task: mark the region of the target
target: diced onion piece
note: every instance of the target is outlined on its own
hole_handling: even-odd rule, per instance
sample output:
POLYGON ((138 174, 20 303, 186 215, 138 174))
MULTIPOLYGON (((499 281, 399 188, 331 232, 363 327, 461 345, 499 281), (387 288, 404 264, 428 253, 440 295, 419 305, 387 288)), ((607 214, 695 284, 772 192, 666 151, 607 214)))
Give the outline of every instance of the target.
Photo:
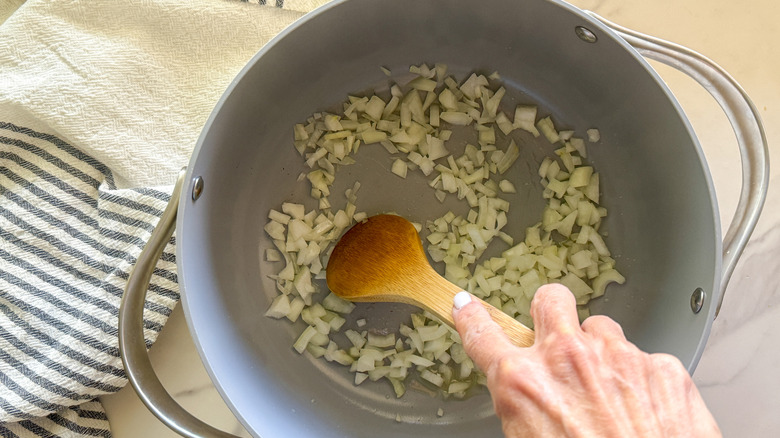
POLYGON ((277 240, 285 240, 285 226, 275 221, 270 221, 265 225, 264 229, 272 239, 277 240))
POLYGON ((369 332, 367 338, 367 345, 379 348, 383 348, 392 347, 395 343, 395 335, 392 333, 384 335, 380 335, 369 332))
POLYGON ((569 140, 569 144, 571 144, 579 154, 582 158, 587 158, 587 153, 586 146, 584 140, 579 138, 574 137, 569 140))
POLYGON ((292 217, 288 215, 277 211, 273 209, 269 211, 268 218, 273 221, 277 222, 284 225, 288 224, 290 219, 292 217))
POLYGON ((267 248, 265 252, 265 255, 266 261, 272 262, 276 262, 284 260, 283 259, 281 253, 275 249, 271 248, 267 248))
POLYGON ((565 141, 569 140, 573 136, 574 132, 573 130, 566 130, 564 131, 559 131, 558 133, 560 140, 565 141))
POLYGON ((537 138, 540 134, 536 127, 536 121, 537 107, 528 105, 518 105, 515 110, 513 125, 514 127, 522 129, 531 133, 537 138))
POLYGON ((496 118, 496 124, 503 134, 506 135, 510 134, 510 133, 517 128, 513 124, 509 119, 505 113, 499 112, 496 118))
POLYGON ((576 168, 571 174, 569 180, 569 184, 571 187, 578 188, 587 186, 589 184, 591 175, 593 174, 593 168, 589 166, 582 166, 576 168))
POLYGON ((440 119, 453 125, 461 126, 465 126, 471 123, 473 119, 469 114, 463 112, 449 111, 445 111, 440 114, 440 119))
POLYGON ((508 180, 504 179, 503 178, 499 184, 498 182, 498 187, 500 188, 502 192, 507 193, 516 193, 517 191, 515 188, 514 184, 513 184, 508 180))
POLYGON ((558 142, 560 138, 550 116, 544 118, 539 120, 536 125, 539 130, 547 139, 550 143, 554 144, 558 142))
POLYGON ((383 131, 379 131, 373 129, 367 130, 359 133, 360 138, 367 144, 377 143, 387 139, 387 133, 383 131))
POLYGON ((573 211, 565 217, 558 225, 556 229, 559 233, 565 237, 570 237, 578 215, 578 211, 573 211))
POLYGON ((290 309, 286 315, 287 319, 292 322, 296 322, 305 306, 304 301, 298 297, 294 297, 290 302, 290 309))
POLYGON ((460 87, 460 91, 467 97, 472 100, 476 100, 479 96, 477 90, 481 87, 489 85, 487 80, 484 76, 473 73, 460 87))
POLYGON ((409 82, 408 86, 413 89, 429 92, 433 91, 436 87, 436 81, 420 76, 416 78, 409 82))
POLYGON ((361 354, 358 358, 356 362, 356 370, 359 372, 368 372, 373 371, 376 367, 376 359, 372 356, 364 354, 367 350, 361 350, 361 354))
POLYGON ((426 369, 420 375, 421 378, 439 387, 441 387, 445 380, 438 374, 426 369))
POLYGON ((302 333, 293 345, 293 348, 301 355, 306 348, 312 338, 318 333, 316 329, 312 326, 308 326, 302 333))
POLYGON ((590 180, 588 184, 583 191, 586 197, 587 197, 595 203, 599 203, 599 173, 593 173, 590 178, 590 180))
POLYGON ((456 95, 449 89, 444 89, 439 95, 438 99, 446 111, 447 110, 454 111, 458 109, 458 99, 456 95))
POLYGON ((412 354, 407 357, 407 359, 411 365, 412 364, 419 366, 428 367, 435 365, 433 364, 436 364, 432 361, 423 357, 416 355, 412 354))
POLYGON ((286 316, 290 311, 290 301, 287 295, 281 294, 274 299, 265 314, 266 316, 278 319, 286 316))
POLYGON ((462 382, 454 381, 449 384, 447 391, 450 395, 451 394, 462 392, 468 390, 471 386, 472 385, 468 382, 462 382))
POLYGON ((506 172, 517 159, 519 156, 519 149, 513 140, 512 140, 507 148, 507 151, 506 151, 497 165, 498 171, 502 174, 506 172))
POLYGON ((617 271, 613 269, 610 269, 601 273, 597 277, 593 279, 593 298, 599 297, 604 294, 607 285, 611 282, 615 282, 619 284, 625 284, 625 277, 617 271))
POLYGON ((344 314, 348 314, 352 312, 355 308, 355 304, 349 301, 343 299, 339 297, 331 292, 324 298, 322 302, 322 306, 326 309, 335 312, 344 314))
POLYGON ((610 255, 609 251, 601 236, 596 231, 592 231, 589 235, 589 240, 593 245, 599 255, 605 257, 610 255))
POLYGON ((328 131, 342 131, 343 127, 340 122, 340 117, 332 114, 327 114, 324 119, 325 127, 328 131))
MULTIPOLYGON (((404 394, 406 390, 405 386, 401 380, 394 378, 388 378, 392 385, 397 398, 399 398, 404 395, 404 394)), ((397 421, 400 421, 400 417, 397 417, 397 421)))
POLYGON ((496 117, 498 112, 498 109, 500 102, 504 95, 506 90, 501 86, 496 92, 485 104, 485 110, 489 116, 496 117))
POLYGON ((365 110, 365 114, 370 118, 375 121, 379 121, 382 117, 383 112, 385 108, 386 104, 382 99, 377 96, 372 96, 366 105, 365 110))
POLYGON ((570 289, 575 296, 575 297, 579 298, 593 293, 593 289, 589 286, 583 280, 572 273, 569 273, 560 279, 560 283, 570 289))
POLYGON ((578 269, 585 269, 590 266, 593 262, 593 257, 591 251, 587 250, 581 250, 576 253, 571 255, 570 259, 574 267, 578 269))
POLYGON ((406 162, 400 159, 396 159, 393 163, 391 169, 392 173, 402 178, 406 178, 407 173, 408 169, 406 162))
POLYGON ((589 129, 587 130, 587 134, 589 142, 594 143, 600 141, 600 133, 598 129, 592 128, 594 129, 589 129))
POLYGON ((483 127, 478 129, 479 143, 483 145, 488 144, 495 144, 496 140, 495 131, 492 127, 483 127))

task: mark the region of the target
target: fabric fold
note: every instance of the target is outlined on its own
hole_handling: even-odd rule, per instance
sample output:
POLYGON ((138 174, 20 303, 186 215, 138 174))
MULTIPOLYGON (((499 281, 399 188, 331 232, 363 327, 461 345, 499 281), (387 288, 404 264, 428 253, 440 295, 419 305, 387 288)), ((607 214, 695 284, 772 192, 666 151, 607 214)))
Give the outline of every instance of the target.
MULTIPOLYGON (((134 263, 155 225, 170 196, 170 187, 140 190, 116 189, 109 169, 59 138, 5 122, 0 124, 0 258, 0 389, 0 422, 12 422, 46 416, 122 388, 126 383, 117 345, 117 315, 125 282, 134 263)), ((152 278, 145 307, 144 322, 145 335, 149 345, 153 343, 179 299, 173 240, 166 249, 152 278)))
MULTIPOLYGON (((262 0, 240 1, 212 0, 117 0, 15 1, 4 2, 0 10, 0 437, 64 437, 111 436, 107 417, 96 396, 117 391, 127 383, 118 351, 117 328, 118 307, 130 270, 167 204, 176 174, 188 161, 203 126, 224 90, 257 51, 288 25, 327 0, 262 0)), ((153 344, 179 299, 174 242, 172 238, 158 263, 148 290, 143 321, 147 347, 153 344)))

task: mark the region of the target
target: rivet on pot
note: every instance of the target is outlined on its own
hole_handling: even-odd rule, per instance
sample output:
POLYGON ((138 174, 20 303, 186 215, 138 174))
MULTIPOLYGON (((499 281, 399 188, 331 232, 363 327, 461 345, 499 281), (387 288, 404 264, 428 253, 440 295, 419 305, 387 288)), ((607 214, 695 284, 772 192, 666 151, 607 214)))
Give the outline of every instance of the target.
POLYGON ((706 296, 706 294, 702 288, 698 288, 692 293, 690 302, 691 308, 694 314, 698 314, 703 307, 706 296))
POLYGON ((583 41, 589 43, 593 43, 597 42, 597 36, 589 29, 582 26, 576 26, 575 31, 576 35, 583 41))
POLYGON ((192 184, 192 200, 195 201, 200 197, 203 191, 204 185, 203 178, 199 176, 193 179, 192 184))

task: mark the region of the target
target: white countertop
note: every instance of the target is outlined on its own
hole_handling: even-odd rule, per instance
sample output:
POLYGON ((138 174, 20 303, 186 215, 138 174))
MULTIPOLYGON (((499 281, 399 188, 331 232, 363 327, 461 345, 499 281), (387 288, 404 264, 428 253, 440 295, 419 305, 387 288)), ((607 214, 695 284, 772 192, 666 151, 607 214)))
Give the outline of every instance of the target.
MULTIPOLYGON (((695 382, 726 436, 776 436, 780 431, 780 343, 775 335, 780 331, 780 262, 780 164, 774 164, 768 199, 757 228, 731 279, 720 315, 714 323, 709 341, 694 376, 695 382)), ((713 59, 738 80, 752 98, 763 119, 773 158, 780 156, 780 47, 780 4, 775 0, 655 0, 571 0, 576 6, 593 11, 624 26, 687 46, 713 59)), ((223 402, 207 376, 190 337, 182 311, 177 307, 149 355, 163 383, 181 405, 203 420, 228 432, 248 436, 223 402)), ((726 118, 712 98, 691 79, 669 68, 653 63, 678 98, 701 142, 715 183, 724 232, 736 207, 740 189, 739 158, 736 141, 726 118)), ((146 436, 178 437, 150 414, 129 386, 103 399, 115 438, 146 436)))

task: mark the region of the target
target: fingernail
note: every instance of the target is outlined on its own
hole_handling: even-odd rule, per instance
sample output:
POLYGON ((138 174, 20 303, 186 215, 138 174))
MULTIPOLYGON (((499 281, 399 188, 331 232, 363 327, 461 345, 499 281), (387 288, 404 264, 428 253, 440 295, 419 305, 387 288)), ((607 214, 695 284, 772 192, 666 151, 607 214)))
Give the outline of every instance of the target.
POLYGON ((455 309, 459 310, 471 302, 472 298, 470 293, 465 291, 461 291, 455 295, 454 300, 454 305, 455 309))

